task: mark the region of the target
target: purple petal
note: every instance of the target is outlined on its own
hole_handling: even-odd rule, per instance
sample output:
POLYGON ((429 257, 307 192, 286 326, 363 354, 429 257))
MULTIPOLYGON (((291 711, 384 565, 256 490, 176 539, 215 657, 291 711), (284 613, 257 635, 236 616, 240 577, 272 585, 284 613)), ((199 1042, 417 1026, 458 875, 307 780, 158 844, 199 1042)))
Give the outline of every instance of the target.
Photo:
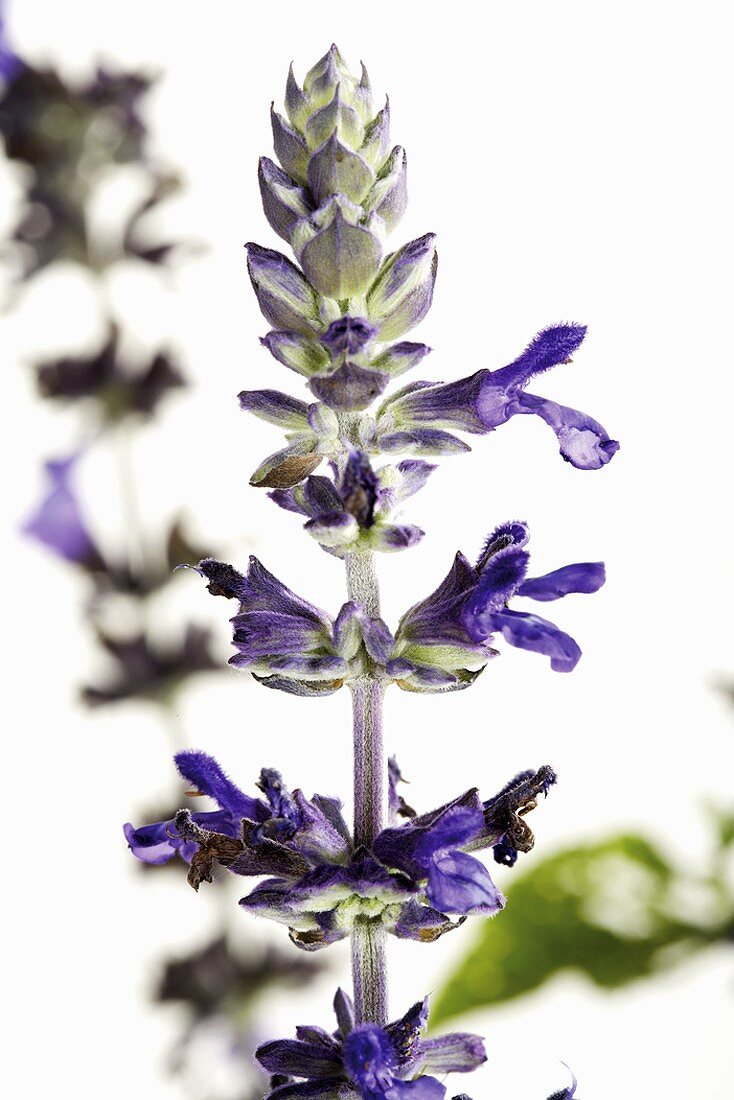
POLYGON ((98 553, 85 524, 80 506, 73 487, 73 472, 80 453, 76 452, 67 459, 46 461, 45 467, 49 488, 40 505, 23 527, 23 533, 36 539, 53 552, 70 562, 81 564, 98 559, 98 553))
MULTIPOLYGON (((129 845, 134 855, 143 862, 155 864, 165 863, 177 853, 188 862, 197 846, 177 834, 173 819, 144 826, 136 829, 129 823, 124 826, 124 832, 129 845)), ((202 828, 233 837, 238 835, 240 827, 240 819, 234 819, 230 813, 224 810, 192 814, 190 819, 202 828)))
POLYGON ((183 751, 176 754, 174 758, 179 773, 201 793, 214 799, 221 809, 228 811, 235 817, 244 817, 255 819, 262 816, 261 812, 264 808, 260 800, 247 796, 228 778, 215 758, 203 752, 195 751, 183 751))
POLYGON ((287 511, 302 515, 308 515, 309 513, 302 504, 297 501, 294 495, 294 487, 286 489, 276 489, 267 493, 268 497, 281 508, 287 511))
POLYGON ((606 580, 604 563, 577 563, 563 567, 540 577, 526 579, 518 589, 518 595, 526 596, 537 601, 549 601, 561 598, 569 593, 579 593, 590 594, 600 589, 606 580))
POLYGON ((469 1033, 451 1033, 432 1039, 421 1040, 421 1069, 432 1073, 471 1072, 487 1060, 484 1042, 480 1036, 469 1033))
POLYGON ((273 574, 268 571, 256 557, 251 556, 249 568, 245 580, 244 593, 241 597, 242 609, 247 611, 266 610, 301 618, 330 630, 331 622, 324 613, 297 595, 280 582, 273 574))
POLYGON ((529 532, 527 524, 521 521, 510 521, 497 527, 488 537, 478 558, 476 569, 481 572, 488 561, 493 555, 509 546, 524 547, 529 539, 529 532))
POLYGON ((285 1040, 266 1042, 255 1051, 255 1058, 268 1072, 303 1077, 325 1077, 337 1075, 342 1071, 338 1053, 330 1055, 323 1046, 297 1040, 285 1040))
POLYGON ((452 923, 445 914, 431 907, 413 900, 403 907, 393 930, 395 935, 399 938, 411 939, 420 942, 433 942, 446 932, 455 929, 461 922, 452 923))
POLYGON ((550 658, 551 668, 558 672, 569 672, 574 669, 581 655, 581 650, 573 638, 561 631, 552 623, 537 616, 508 610, 490 613, 491 630, 501 632, 505 640, 513 646, 542 654, 550 658))
POLYGON ((463 1032, 452 1032, 447 1035, 440 1035, 436 1038, 428 1038, 420 1041, 421 1068, 433 1074, 468 1074, 486 1061, 486 1053, 481 1036, 463 1032))
POLYGON ((474 589, 477 583, 477 574, 464 556, 459 551, 447 576, 433 593, 412 607, 403 616, 398 627, 398 636, 418 645, 459 644, 471 644, 472 638, 462 620, 461 615, 467 597, 474 589))
POLYGON ((346 1071, 363 1096, 374 1096, 383 1097, 395 1080, 396 1057, 393 1045, 386 1030, 374 1024, 357 1024, 343 1042, 343 1060, 346 1071))
POLYGON ((319 645, 322 639, 322 627, 305 618, 265 610, 259 611, 247 611, 234 616, 231 620, 234 627, 233 642, 242 659, 237 662, 239 668, 246 662, 256 662, 260 657, 277 656, 289 656, 306 652, 319 645))
POLYGON ((123 827, 124 835, 133 854, 141 861, 153 865, 160 865, 167 862, 176 855, 178 850, 184 843, 182 837, 175 840, 168 835, 168 829, 173 826, 172 820, 136 829, 131 823, 126 823, 123 827))
POLYGON ((474 807, 451 805, 427 824, 408 824, 383 830, 373 842, 373 852, 384 865, 402 870, 413 878, 419 880, 427 877, 435 856, 466 842, 481 832, 483 825, 482 809, 474 807))
POLYGON ((586 414, 545 399, 524 393, 519 395, 512 406, 511 413, 531 413, 539 416, 554 430, 560 445, 560 452, 564 459, 577 469, 590 470, 599 469, 608 463, 619 449, 619 443, 609 437, 602 425, 586 414))
POLYGON ((485 866, 471 855, 458 851, 452 851, 436 857, 429 870, 427 895, 432 905, 444 912, 465 914, 478 911, 487 914, 494 914, 504 906, 504 898, 493 882, 485 866))
POLYGON ((477 586, 469 599, 464 612, 464 623, 469 618, 479 616, 489 610, 499 610, 505 606, 521 585, 527 571, 529 556, 527 550, 512 546, 508 546, 496 552, 484 563, 477 586))
POLYGON ((347 315, 331 323, 325 332, 320 337, 321 344, 335 357, 350 354, 356 354, 364 350, 377 332, 376 327, 363 317, 352 317, 347 315))
POLYGON ((341 861, 349 855, 350 846, 342 832, 325 813, 322 803, 307 800, 301 791, 297 790, 294 796, 300 817, 299 827, 294 842, 294 847, 312 861, 341 861))
POLYGON ((445 1087, 436 1079, 430 1076, 422 1076, 414 1080, 406 1081, 396 1081, 390 1090, 385 1092, 386 1100, 443 1100, 446 1094, 445 1087))
POLYGON ((562 363, 567 363, 584 340, 587 330, 586 326, 572 323, 548 327, 537 334, 519 357, 510 364, 492 373, 496 386, 508 390, 525 386, 533 376, 562 363))

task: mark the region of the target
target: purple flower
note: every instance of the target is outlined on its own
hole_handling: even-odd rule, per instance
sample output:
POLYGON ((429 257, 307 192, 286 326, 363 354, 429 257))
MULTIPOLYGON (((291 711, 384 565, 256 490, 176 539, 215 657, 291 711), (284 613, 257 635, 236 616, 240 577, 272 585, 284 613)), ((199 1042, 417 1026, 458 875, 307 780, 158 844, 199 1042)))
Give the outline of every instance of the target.
POLYGON ((419 460, 407 460, 394 467, 384 467, 377 472, 373 471, 366 453, 352 449, 341 464, 341 470, 334 464, 334 481, 322 476, 310 476, 304 482, 287 490, 275 490, 268 495, 283 509, 306 516, 305 529, 329 552, 341 557, 358 549, 394 552, 414 545, 424 534, 417 526, 390 522, 393 509, 421 488, 435 467, 419 460))
POLYGON ((135 414, 152 415, 160 402, 171 391, 185 386, 185 380, 169 355, 159 352, 147 362, 133 370, 121 357, 119 349, 119 334, 116 326, 110 326, 104 345, 92 354, 63 358, 43 363, 37 367, 37 384, 42 395, 47 398, 69 401, 94 398, 102 416, 111 422, 118 421, 126 416, 135 414))
POLYGON ((339 1026, 332 1035, 318 1027, 299 1027, 294 1040, 277 1040, 263 1044, 256 1052, 256 1058, 278 1081, 267 1100, 319 1100, 337 1096, 345 1098, 360 1096, 365 1100, 443 1100, 446 1088, 430 1073, 469 1072, 487 1060, 480 1036, 463 1033, 453 1033, 430 1040, 422 1036, 428 1017, 427 1001, 418 1002, 401 1019, 382 1027, 372 1023, 356 1024, 350 998, 339 989, 334 1004, 339 1026))
POLYGON ((220 809, 206 813, 177 812, 172 819, 137 829, 128 824, 124 830, 134 854, 146 863, 164 863, 177 853, 190 864, 188 879, 193 888, 212 880, 212 870, 217 862, 239 876, 267 876, 239 902, 249 912, 287 925, 293 943, 310 952, 347 937, 359 920, 377 921, 395 936, 429 943, 460 924, 469 914, 494 915, 505 903, 483 864, 467 852, 492 847, 500 862, 513 863, 518 851, 530 851, 534 838, 524 817, 556 779, 550 767, 523 773, 484 803, 474 789, 420 818, 396 796, 399 768, 391 761, 392 802, 410 821, 382 830, 369 850, 355 845, 336 799, 315 795, 309 801, 299 789, 291 794, 277 771, 263 768, 258 785, 265 798, 249 798, 227 778, 217 762, 201 752, 184 752, 175 757, 180 772, 201 793, 212 797, 220 809), (515 854, 512 859, 498 857, 499 847, 515 854))
POLYGON ((494 634, 500 634, 511 645, 549 656, 552 670, 566 673, 574 668, 582 653, 576 642, 549 621, 528 612, 509 610, 508 602, 518 596, 540 601, 554 600, 571 593, 595 593, 605 582, 603 563, 576 563, 536 578, 526 578, 529 559, 527 525, 512 521, 494 530, 474 566, 459 552, 444 582, 429 596, 405 613, 396 632, 396 644, 387 665, 387 673, 408 690, 431 691, 453 690, 470 685, 493 654, 494 634))
POLYGON ((360 674, 364 657, 384 663, 393 638, 383 622, 368 616, 353 601, 344 605, 335 620, 287 588, 255 558, 251 557, 247 574, 243 575, 230 565, 211 559, 204 559, 193 569, 209 581, 207 588, 212 594, 239 601, 239 611, 231 620, 234 628, 233 641, 237 653, 228 662, 236 668, 249 670, 265 686, 299 695, 325 695, 338 690, 346 680, 360 674))
MULTIPOLYGON (((112 635, 97 627, 97 640, 112 664, 112 674, 102 682, 87 684, 82 688, 81 697, 86 704, 92 707, 103 706, 142 696, 155 700, 166 700, 181 681, 194 674, 217 671, 222 667, 211 651, 211 636, 209 630, 189 623, 173 641, 163 644, 152 636, 141 632, 131 637, 112 635)), ((105 580, 111 578, 108 570, 103 576, 105 580)))
POLYGON ((373 844, 374 852, 383 863, 397 868, 416 881, 427 881, 426 895, 433 908, 448 914, 480 913, 491 916, 504 906, 504 899, 492 881, 484 865, 460 849, 483 831, 484 821, 482 804, 476 792, 470 792, 468 797, 464 796, 433 814, 395 828, 383 830, 373 844))
POLYGON ((38 508, 23 526, 23 533, 30 536, 67 561, 92 569, 101 566, 101 558, 85 523, 82 512, 73 484, 74 470, 81 453, 76 452, 67 458, 47 461, 45 467, 49 487, 38 508))
POLYGON ((402 433, 454 430, 483 434, 493 430, 517 414, 536 414, 555 431, 563 458, 579 469, 598 469, 607 464, 620 447, 617 441, 611 439, 601 425, 586 414, 525 392, 525 388, 534 376, 562 363, 568 363, 584 339, 586 328, 580 325, 569 324, 550 327, 538 333, 517 360, 497 371, 481 370, 469 377, 447 384, 415 383, 390 397, 378 412, 378 437, 396 447, 402 433))
MULTIPOLYGON (((200 827, 235 838, 240 834, 242 817, 264 820, 269 815, 266 804, 243 793, 227 776, 214 758, 202 752, 186 751, 177 754, 174 759, 181 776, 192 785, 195 794, 207 795, 217 803, 219 810, 190 815, 192 820, 200 827)), ((124 827, 124 833, 133 854, 143 862, 153 864, 166 863, 177 854, 188 863, 197 851, 197 844, 184 838, 175 827, 174 818, 136 829, 128 822, 124 827)))

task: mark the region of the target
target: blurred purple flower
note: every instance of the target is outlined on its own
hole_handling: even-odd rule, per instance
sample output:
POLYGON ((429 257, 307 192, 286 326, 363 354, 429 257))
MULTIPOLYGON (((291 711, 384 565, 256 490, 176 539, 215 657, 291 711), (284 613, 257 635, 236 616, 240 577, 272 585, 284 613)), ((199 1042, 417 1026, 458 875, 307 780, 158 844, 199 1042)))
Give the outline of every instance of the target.
POLYGON ((99 553, 87 528, 73 484, 75 467, 82 453, 77 451, 65 459, 46 461, 45 467, 48 483, 48 489, 39 506, 22 528, 24 534, 34 538, 56 554, 68 561, 91 569, 97 567, 101 561, 99 553))

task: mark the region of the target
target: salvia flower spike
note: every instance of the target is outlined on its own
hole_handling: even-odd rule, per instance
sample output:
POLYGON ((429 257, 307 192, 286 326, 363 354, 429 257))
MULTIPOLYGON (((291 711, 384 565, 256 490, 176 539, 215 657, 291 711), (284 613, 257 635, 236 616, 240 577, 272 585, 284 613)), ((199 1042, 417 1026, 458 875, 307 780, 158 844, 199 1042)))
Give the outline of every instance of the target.
MULTIPOLYGON (((458 454, 470 449, 457 433, 487 434, 519 414, 535 414, 553 429, 563 458, 579 470, 598 470, 609 464, 619 446, 591 416, 527 392, 536 375, 572 360, 587 332, 581 324, 559 324, 542 330, 511 364, 446 383, 414 381, 386 394, 393 380, 423 361, 430 347, 405 339, 426 315, 432 302, 437 266, 434 234, 392 247, 387 242, 407 204, 405 151, 391 144, 389 103, 375 104, 367 71, 355 76, 333 45, 299 83, 290 69, 283 112, 271 110, 275 159, 261 158, 259 180, 265 216, 292 256, 255 243, 247 245, 247 266, 260 309, 271 326, 261 342, 276 360, 302 378, 308 392, 300 398, 270 388, 240 392, 240 407, 285 431, 284 445, 263 460, 251 478, 280 508, 297 516, 311 539, 346 567, 346 597, 332 615, 291 589, 254 557, 245 571, 213 558, 185 563, 203 577, 210 593, 233 602, 231 663, 268 687, 307 698, 346 689, 352 694, 354 826, 346 824, 340 798, 289 790, 278 771, 262 769, 256 795, 245 794, 206 752, 180 752, 175 759, 181 776, 214 805, 201 811, 183 807, 171 819, 124 830, 138 859, 156 865, 180 856, 195 890, 224 873, 258 879, 239 901, 243 910, 285 925, 295 946, 313 952, 347 937, 351 940, 354 1001, 338 990, 334 1003, 338 1028, 298 1027, 295 1039, 265 1042, 256 1057, 271 1074, 271 1099, 362 1097, 371 1100, 443 1100, 446 1088, 436 1075, 473 1070, 486 1059, 481 1039, 464 1033, 426 1039, 427 1001, 419 1001, 399 1020, 389 1023, 385 935, 430 943, 470 918, 498 915, 506 901, 477 852, 491 848, 495 863, 511 868, 535 843, 526 817, 557 781, 550 765, 520 772, 489 798, 475 785, 432 811, 418 814, 401 795, 402 774, 394 756, 385 766, 382 721, 383 694, 391 684, 412 692, 449 692, 470 686, 505 644, 546 656, 553 671, 571 672, 582 654, 576 640, 526 605, 597 592, 606 581, 603 562, 582 562, 532 574, 527 523, 511 520, 492 530, 473 565, 460 551, 442 583, 390 626, 381 615, 375 553, 411 548, 425 531, 402 517, 402 505, 425 485, 436 466, 424 457, 458 454)), ((77 545, 87 546, 72 506, 77 545)), ((574 1096, 575 1080, 562 1096, 574 1096)))

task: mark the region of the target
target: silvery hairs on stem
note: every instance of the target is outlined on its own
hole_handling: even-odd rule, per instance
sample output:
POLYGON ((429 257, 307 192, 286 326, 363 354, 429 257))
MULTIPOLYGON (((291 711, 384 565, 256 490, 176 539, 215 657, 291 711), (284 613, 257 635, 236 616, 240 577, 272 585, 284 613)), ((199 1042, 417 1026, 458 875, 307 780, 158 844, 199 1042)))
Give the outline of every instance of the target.
POLYGON ((340 989, 334 1001, 338 1028, 298 1027, 296 1039, 264 1043, 256 1057, 272 1075, 271 1098, 395 1100, 442 1100, 446 1088, 432 1074, 472 1070, 486 1059, 480 1037, 457 1033, 426 1040, 427 1002, 422 1001, 388 1024, 385 934, 429 943, 474 915, 494 916, 505 904, 485 865, 471 852, 491 847, 496 861, 509 866, 534 843, 525 816, 557 780, 550 766, 522 771, 489 799, 472 788, 430 812, 417 815, 397 790, 402 777, 394 757, 384 766, 381 700, 390 683, 410 692, 447 692, 472 686, 495 653, 496 640, 549 657, 552 670, 569 673, 582 655, 576 642, 551 622, 522 608, 524 599, 545 602, 598 590, 606 579, 602 562, 574 563, 540 576, 529 576, 528 525, 514 520, 494 528, 473 564, 460 552, 436 590, 405 612, 394 631, 381 619, 374 553, 408 549, 424 535, 420 527, 401 521, 399 507, 423 486, 435 467, 424 458, 462 453, 470 448, 455 432, 486 435, 518 414, 535 414, 553 429, 563 458, 578 470, 601 469, 619 447, 592 417, 525 391, 535 375, 571 359, 586 335, 583 325, 564 323, 541 330, 513 363, 449 383, 411 382, 372 407, 397 376, 418 365, 431 349, 403 339, 431 308, 437 265, 433 233, 386 253, 385 241, 406 208, 406 155, 389 141, 389 104, 376 111, 366 70, 354 77, 334 45, 299 85, 290 71, 286 92, 287 119, 272 111, 274 146, 280 165, 262 157, 258 174, 265 213, 273 229, 291 246, 297 262, 270 248, 247 244, 249 275, 262 312, 273 327, 261 340, 277 361, 304 377, 313 400, 299 400, 272 389, 241 392, 242 408, 286 430, 285 446, 261 462, 250 483, 267 488, 276 505, 303 517, 305 530, 331 555, 345 561, 348 599, 333 617, 289 589, 253 557, 246 572, 209 558, 195 566, 212 594, 235 601, 232 663, 270 688, 310 698, 349 688, 353 699, 355 816, 350 830, 338 798, 290 791, 277 771, 262 769, 258 783, 262 797, 246 795, 205 752, 183 752, 175 757, 180 774, 219 808, 198 814, 183 808, 172 820, 125 830, 133 854, 151 864, 182 856, 193 888, 211 880, 215 865, 261 880, 240 903, 245 909, 285 924, 298 948, 315 951, 348 936, 352 943, 354 1002, 340 989), (375 469, 372 459, 385 453, 391 460, 375 469))

